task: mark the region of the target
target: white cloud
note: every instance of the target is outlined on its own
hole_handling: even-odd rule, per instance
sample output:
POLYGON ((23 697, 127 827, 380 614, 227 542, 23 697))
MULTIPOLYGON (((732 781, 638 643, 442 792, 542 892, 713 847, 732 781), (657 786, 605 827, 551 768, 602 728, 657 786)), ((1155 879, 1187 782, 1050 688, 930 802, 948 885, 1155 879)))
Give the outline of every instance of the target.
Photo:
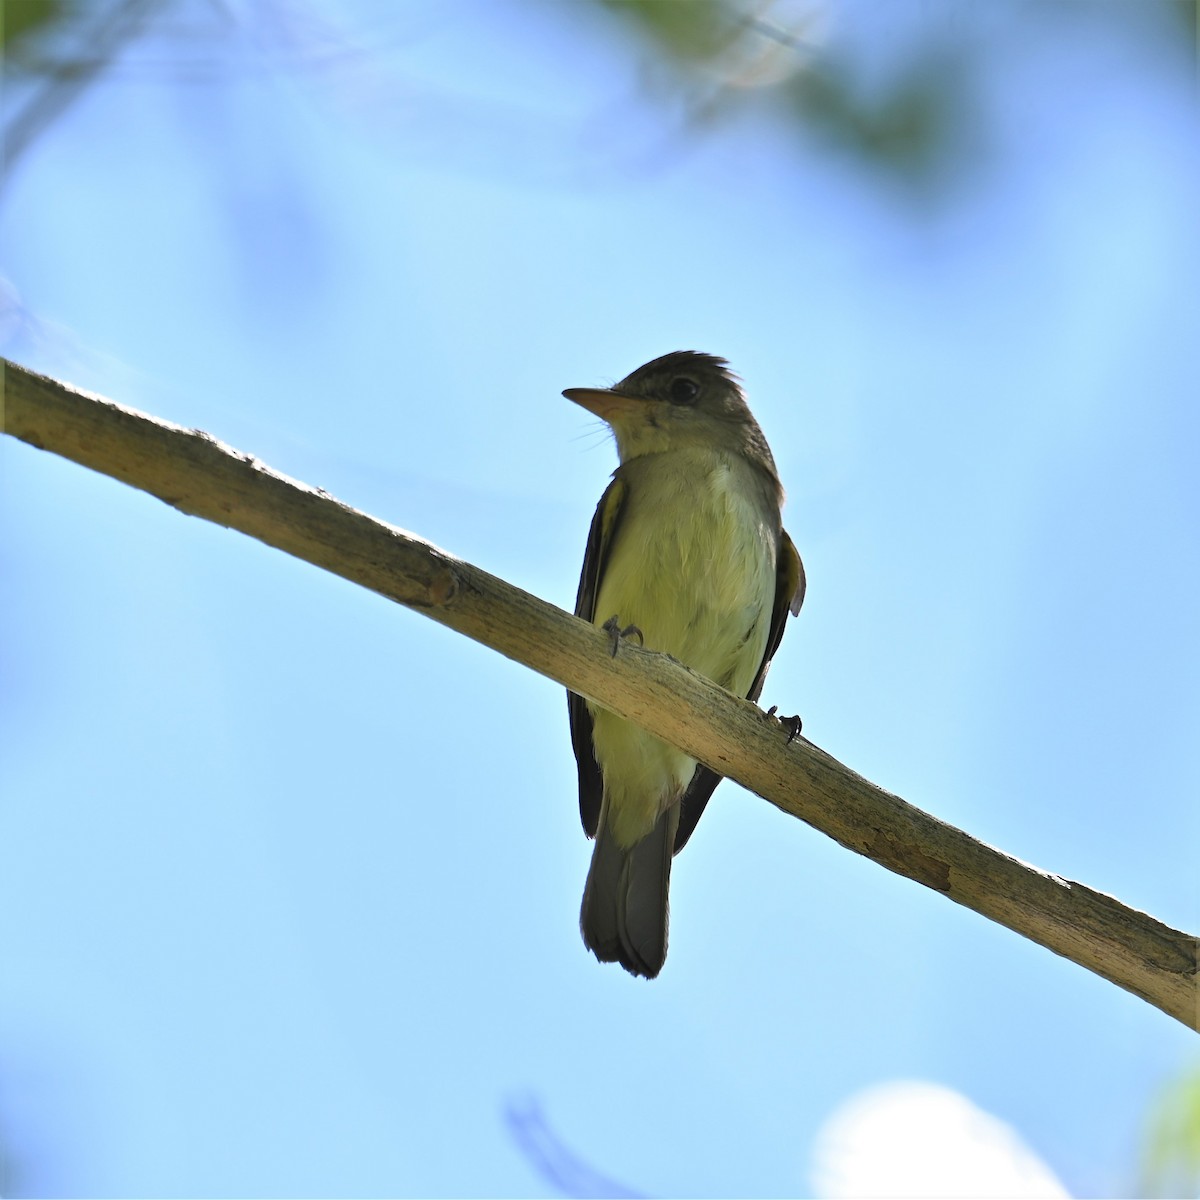
POLYGON ((831 1200, 852 1197, 954 1197, 960 1200, 977 1197, 1065 1197, 1070 1195, 1052 1171, 1028 1148, 1012 1128, 949 1088, 921 1081, 895 1081, 863 1090, 838 1107, 817 1133, 813 1154, 812 1185, 816 1195, 831 1200))

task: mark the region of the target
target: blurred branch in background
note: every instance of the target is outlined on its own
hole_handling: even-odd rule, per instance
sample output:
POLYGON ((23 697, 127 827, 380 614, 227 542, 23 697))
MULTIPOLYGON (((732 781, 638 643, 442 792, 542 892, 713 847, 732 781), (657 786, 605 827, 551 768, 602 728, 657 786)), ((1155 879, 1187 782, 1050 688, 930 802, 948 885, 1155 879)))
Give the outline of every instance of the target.
MULTIPOLYGON (((657 49, 678 90, 688 96, 696 124, 731 115, 751 103, 766 102, 796 130, 813 134, 823 147, 850 158, 873 172, 875 182, 914 190, 928 197, 948 190, 968 168, 983 138, 983 120, 975 97, 979 47, 958 20, 929 25, 920 39, 905 38, 901 54, 890 46, 886 55, 868 55, 838 28, 852 7, 829 0, 696 0, 682 4, 669 0, 598 0, 657 49)), ((894 25, 896 12, 877 6, 876 24, 894 25)))
POLYGON ((1197 45, 1196 14, 1200 0, 1168 0, 1163 4, 1099 4, 1078 0, 1043 0, 1036 6, 1002 3, 984 5, 956 2, 866 4, 841 0, 595 0, 650 48, 646 94, 660 102, 673 95, 683 100, 695 128, 761 104, 782 121, 794 139, 810 138, 813 151, 853 163, 864 172, 863 184, 894 198, 917 202, 920 210, 951 198, 988 153, 991 120, 986 99, 989 54, 999 39, 1030 36, 1028 22, 1074 21, 1081 37, 1091 22, 1124 25, 1137 34, 1159 38, 1168 56, 1182 46, 1188 53, 1197 45))
MULTIPOLYGON (((1146 4, 1101 4, 1079 0, 1041 0, 1040 5, 893 2, 883 5, 844 0, 596 0, 549 10, 581 40, 593 35, 597 19, 625 38, 642 85, 637 100, 658 111, 660 138, 651 151, 657 162, 674 146, 742 115, 766 116, 782 130, 781 152, 797 144, 813 157, 849 163, 861 170, 863 187, 925 209, 951 198, 988 155, 991 119, 986 98, 989 56, 1000 39, 1031 37, 1030 23, 1073 21, 1082 37, 1090 23, 1123 27, 1192 56, 1197 45, 1197 0, 1163 0, 1146 4)), ((591 122, 573 125, 543 110, 496 102, 496 97, 440 94, 434 81, 408 82, 388 56, 398 46, 434 32, 454 35, 452 10, 434 6, 386 7, 352 31, 299 0, 241 5, 219 0, 4 0, 3 46, 7 88, 4 146, 5 173, 89 85, 120 63, 123 78, 172 82, 217 81, 237 71, 264 74, 273 69, 310 79, 321 103, 384 138, 400 140, 406 152, 425 145, 444 166, 470 146, 473 166, 527 176, 548 159, 570 171, 594 169, 596 150, 591 122), (153 31, 148 58, 125 53, 153 31)), ((648 166, 650 155, 604 133, 611 115, 600 117, 600 154, 606 168, 648 166)))
POLYGON ((15 114, 4 122, 2 137, 3 171, 6 181, 23 152, 57 119, 94 79, 114 61, 120 50, 142 33, 152 12, 163 7, 164 0, 125 0, 100 10, 68 0, 4 0, 0 47, 4 60, 6 88, 25 83, 24 94, 15 114))
POLYGON ((560 1195, 580 1199, 611 1197, 615 1200, 632 1200, 645 1194, 628 1188, 594 1169, 566 1146, 549 1124, 536 1096, 510 1099, 504 1104, 504 1120, 520 1151, 543 1179, 560 1195))

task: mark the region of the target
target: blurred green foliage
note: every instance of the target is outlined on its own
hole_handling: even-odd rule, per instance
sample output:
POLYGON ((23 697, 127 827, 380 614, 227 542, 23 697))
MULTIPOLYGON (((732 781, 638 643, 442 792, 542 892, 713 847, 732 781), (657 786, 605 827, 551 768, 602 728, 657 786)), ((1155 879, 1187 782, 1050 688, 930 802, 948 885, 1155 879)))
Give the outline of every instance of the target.
POLYGON ((875 96, 854 85, 849 69, 810 70, 797 77, 788 90, 788 100, 809 127, 870 165, 914 183, 943 181, 968 163, 968 146, 985 140, 972 97, 969 71, 960 54, 935 46, 924 49, 916 59, 904 65, 883 93, 875 96))
POLYGON ((658 41, 672 53, 684 58, 704 60, 719 52, 736 33, 738 20, 725 0, 691 0, 687 3, 679 3, 675 0, 601 0, 602 4, 622 18, 640 27, 642 33, 658 41))
POLYGON ((66 5, 65 0, 0 0, 0 48, 7 58, 19 52, 22 43, 50 28, 64 16, 66 5))
POLYGON ((1035 4, 949 0, 939 4, 886 0, 873 6, 833 0, 593 0, 651 48, 650 68, 671 77, 676 94, 692 103, 693 115, 710 120, 763 100, 791 121, 792 128, 871 173, 875 181, 929 200, 948 194, 988 150, 988 131, 978 93, 985 73, 989 25, 1003 28, 1006 23, 1076 22, 1082 37, 1088 23, 1108 22, 1165 34, 1161 43, 1174 53, 1196 54, 1198 0, 1161 0, 1133 5, 1111 0, 1040 0, 1035 4))
POLYGON ((1200 1195, 1200 1067, 1195 1067, 1164 1088, 1148 1116, 1143 1151, 1141 1194, 1179 1197, 1200 1195))
MULTIPOLYGON (((632 46, 642 49, 643 72, 653 104, 680 104, 692 129, 750 111, 774 113, 801 140, 862 170, 875 186, 928 203, 947 198, 987 155, 989 132, 980 95, 987 64, 989 26, 1035 21, 1114 22, 1166 31, 1164 44, 1196 54, 1198 0, 1156 0, 1132 4, 1117 0, 1039 0, 1033 5, 994 0, 980 6, 977 0, 884 0, 873 5, 834 0, 592 0, 593 5, 629 32, 632 46)), ((144 33, 151 20, 184 10, 180 0, 2 0, 1 43, 8 68, 42 79, 46 87, 24 111, 8 113, 6 161, 10 163, 130 41, 144 33)), ((233 21, 255 27, 282 21, 283 8, 247 6, 233 21)), ((288 0, 291 17, 299 21, 309 0, 288 0)))
POLYGON ((808 4, 741 0, 598 0, 599 4, 652 45, 658 64, 673 71, 675 84, 684 95, 690 91, 710 118, 762 100, 829 149, 875 172, 881 181, 932 194, 949 184, 972 164, 973 150, 985 141, 974 93, 974 41, 931 28, 918 44, 905 39, 905 46, 866 67, 850 42, 827 37, 828 26, 837 22, 840 6, 815 0, 808 4))
POLYGON ((7 79, 30 84, 26 87, 9 87, 4 94, 5 123, 0 138, 5 184, 21 155, 117 57, 121 49, 142 33, 150 16, 171 0, 57 0, 0 0, 3 12, 0 33, 7 79))

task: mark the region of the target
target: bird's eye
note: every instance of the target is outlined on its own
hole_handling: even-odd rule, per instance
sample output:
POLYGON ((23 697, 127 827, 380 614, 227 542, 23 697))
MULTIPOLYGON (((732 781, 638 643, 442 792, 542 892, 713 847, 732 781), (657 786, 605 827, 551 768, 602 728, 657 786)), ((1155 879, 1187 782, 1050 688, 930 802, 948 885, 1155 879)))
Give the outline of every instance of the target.
POLYGON ((669 394, 671 403, 678 405, 691 405, 695 403, 699 394, 699 385, 692 379, 685 377, 678 377, 670 383, 669 394))

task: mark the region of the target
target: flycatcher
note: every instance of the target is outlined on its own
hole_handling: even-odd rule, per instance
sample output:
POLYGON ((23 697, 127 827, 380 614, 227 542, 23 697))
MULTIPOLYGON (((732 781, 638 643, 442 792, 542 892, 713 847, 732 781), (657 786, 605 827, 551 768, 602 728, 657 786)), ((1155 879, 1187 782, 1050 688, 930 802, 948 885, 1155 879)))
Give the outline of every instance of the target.
MULTIPOLYGON (((641 367, 610 389, 568 388, 563 395, 606 421, 614 433, 620 462, 592 520, 577 597, 575 614, 611 631, 614 641, 635 629, 646 648, 664 652, 738 695, 757 701, 789 611, 798 614, 806 588, 802 561, 781 523, 783 492, 769 447, 724 359, 683 350, 665 355, 641 367)), ((583 941, 601 961, 617 961, 634 976, 657 977, 667 952, 668 890, 672 858, 688 840, 721 776, 649 733, 570 692, 569 711, 583 827, 596 842, 581 907, 583 941)))

